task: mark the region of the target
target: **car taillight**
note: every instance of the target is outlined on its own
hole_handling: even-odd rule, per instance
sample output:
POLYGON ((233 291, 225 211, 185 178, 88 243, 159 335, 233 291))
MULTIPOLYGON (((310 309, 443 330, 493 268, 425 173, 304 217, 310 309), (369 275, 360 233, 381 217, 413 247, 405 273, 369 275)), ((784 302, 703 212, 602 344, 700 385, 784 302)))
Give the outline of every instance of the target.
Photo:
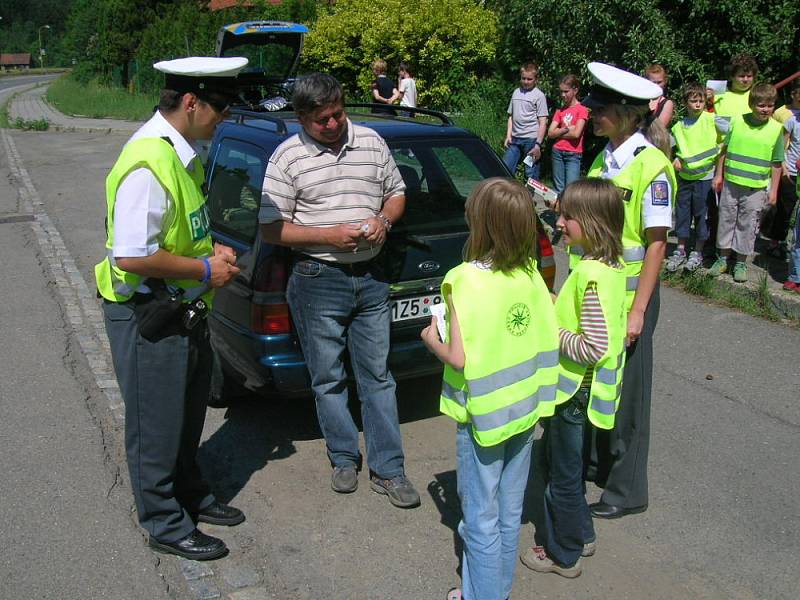
POLYGON ((288 303, 280 303, 278 304, 253 304, 251 307, 251 323, 252 329, 255 333, 268 335, 281 334, 285 334, 291 332, 291 319, 289 313, 288 303))
POLYGON ((291 332, 292 324, 288 306, 285 296, 286 285, 288 278, 288 255, 282 248, 274 248, 272 254, 263 259, 256 269, 253 280, 253 301, 251 305, 251 328, 253 332, 266 335, 285 334, 291 332))

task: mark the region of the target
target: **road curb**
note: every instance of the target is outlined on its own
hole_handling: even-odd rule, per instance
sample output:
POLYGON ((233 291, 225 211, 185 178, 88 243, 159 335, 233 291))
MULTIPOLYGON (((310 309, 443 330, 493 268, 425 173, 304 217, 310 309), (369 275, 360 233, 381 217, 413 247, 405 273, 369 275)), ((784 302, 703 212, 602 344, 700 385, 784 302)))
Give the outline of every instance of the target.
MULTIPOLYGON (((763 296, 762 288, 764 284, 758 281, 748 281, 741 283, 734 282, 730 275, 721 275, 713 279, 708 273, 708 269, 698 269, 697 273, 693 275, 678 273, 662 273, 662 280, 665 285, 679 290, 685 293, 699 297, 708 297, 703 294, 694 292, 686 287, 686 283, 689 277, 693 276, 708 277, 715 290, 724 294, 740 296, 747 296, 756 303, 763 296)), ((769 299, 770 304, 767 308, 772 310, 781 318, 800 323, 800 294, 785 291, 780 287, 769 286, 766 293, 769 299)), ((709 300, 717 300, 717 298, 710 297, 709 300)), ((766 273, 761 277, 767 277, 766 273)))

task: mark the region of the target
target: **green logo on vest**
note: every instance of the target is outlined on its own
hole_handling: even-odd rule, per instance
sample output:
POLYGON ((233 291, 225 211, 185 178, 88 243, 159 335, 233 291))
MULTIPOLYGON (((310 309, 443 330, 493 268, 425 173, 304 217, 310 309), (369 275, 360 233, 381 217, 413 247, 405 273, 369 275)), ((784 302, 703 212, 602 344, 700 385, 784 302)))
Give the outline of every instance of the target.
POLYGON ((506 317, 506 327, 509 333, 515 336, 522 336, 527 330, 531 320, 530 308, 525 303, 515 303, 509 310, 506 317))
POLYGON ((210 227, 210 221, 206 205, 204 203, 199 209, 189 214, 189 220, 193 241, 198 241, 203 239, 208 235, 210 227))

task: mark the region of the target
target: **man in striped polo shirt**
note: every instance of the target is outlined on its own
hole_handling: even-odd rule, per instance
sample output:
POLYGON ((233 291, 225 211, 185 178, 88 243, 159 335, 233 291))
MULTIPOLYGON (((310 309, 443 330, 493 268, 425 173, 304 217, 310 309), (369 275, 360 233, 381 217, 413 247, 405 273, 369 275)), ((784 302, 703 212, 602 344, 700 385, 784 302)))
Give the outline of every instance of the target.
POLYGON ((316 399, 318 418, 333 468, 331 488, 339 494, 356 491, 361 460, 357 428, 349 412, 344 353, 348 349, 360 396, 371 488, 387 497, 397 507, 419 506, 419 495, 404 473, 404 458, 395 397, 395 383, 387 365, 390 326, 389 283, 373 262, 393 224, 402 216, 405 206, 405 186, 385 141, 372 130, 350 123, 344 109, 344 92, 339 82, 328 74, 314 73, 296 83, 292 102, 303 130, 280 145, 270 159, 264 181, 259 219, 263 238, 269 243, 292 247, 295 255, 286 295, 306 361, 316 399))

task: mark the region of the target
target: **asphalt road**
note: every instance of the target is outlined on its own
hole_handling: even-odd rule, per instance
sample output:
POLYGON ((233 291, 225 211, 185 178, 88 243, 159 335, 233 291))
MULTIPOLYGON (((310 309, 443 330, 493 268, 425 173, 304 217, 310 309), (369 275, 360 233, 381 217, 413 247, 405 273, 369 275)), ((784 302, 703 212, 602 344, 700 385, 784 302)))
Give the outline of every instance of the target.
POLYGON ((33 75, 35 76, 24 75, 4 76, 0 77, 0 100, 2 97, 3 92, 13 92, 31 85, 51 80, 60 76, 60 74, 53 74, 49 75, 33 75))
MULTIPOLYGON (((584 574, 575 581, 518 569, 513 598, 736 598, 795 598, 800 576, 800 480, 795 462, 800 453, 798 330, 756 319, 666 289, 657 333, 649 511, 614 522, 598 522, 599 553, 584 563, 584 574)), ((225 598, 439 599, 458 579, 453 423, 437 414, 438 382, 428 380, 400 386, 400 404, 408 473, 423 495, 421 508, 401 512, 370 490, 364 475, 357 493, 340 497, 329 490, 329 469, 310 401, 266 402, 250 399, 227 411, 210 409, 199 458, 219 497, 246 510, 248 522, 230 531, 210 528, 231 543, 232 555, 211 565, 215 573, 207 578, 225 598)), ((0 224, 4 289, 0 325, 5 343, 0 347, 3 383, 0 393, 0 434, 7 452, 0 455, 0 524, 15 545, 27 540, 26 553, 5 552, 0 562, 0 597, 104 598, 99 582, 116 578, 117 588, 139 585, 179 598, 199 598, 179 573, 179 561, 167 556, 157 564, 130 517, 130 490, 120 448, 121 434, 73 341, 75 336, 58 308, 28 223, 0 224), (78 559, 66 540, 52 540, 54 526, 76 521, 86 547, 104 555, 126 557, 116 571, 103 559, 78 559), (62 582, 70 567, 89 562, 83 596, 62 582), (62 474, 80 494, 58 487, 62 474), (105 538, 93 534, 94 528, 116 533, 105 538), (45 439, 31 452, 25 441, 45 439), (78 516, 89 514, 97 523, 83 522, 78 516)), ((104 197, 102 181, 126 138, 115 135, 12 132, 12 138, 46 211, 87 284, 92 287, 91 266, 102 257, 104 197)), ((532 541, 537 486, 532 482, 521 546, 532 541)), ((126 598, 160 597, 133 586, 126 598)), ((3 174, 1 194, 15 193, 3 174)))

